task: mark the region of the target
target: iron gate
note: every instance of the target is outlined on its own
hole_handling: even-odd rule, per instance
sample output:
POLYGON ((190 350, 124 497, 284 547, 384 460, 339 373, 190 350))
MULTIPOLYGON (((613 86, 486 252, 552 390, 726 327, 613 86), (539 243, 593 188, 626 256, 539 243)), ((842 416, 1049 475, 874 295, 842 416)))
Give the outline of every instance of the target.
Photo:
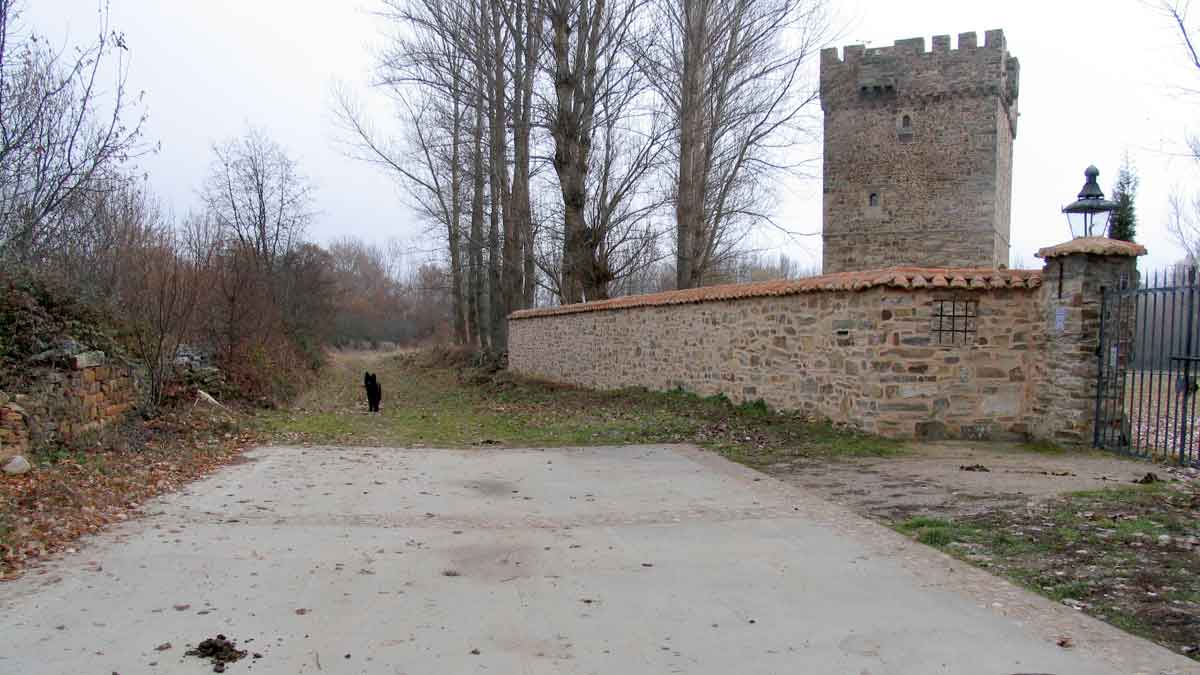
POLYGON ((1197 419, 1200 379, 1200 295, 1195 267, 1173 269, 1148 275, 1135 284, 1123 283, 1121 288, 1102 290, 1100 325, 1099 371, 1095 402, 1095 446, 1144 457, 1200 466, 1200 430, 1197 419))

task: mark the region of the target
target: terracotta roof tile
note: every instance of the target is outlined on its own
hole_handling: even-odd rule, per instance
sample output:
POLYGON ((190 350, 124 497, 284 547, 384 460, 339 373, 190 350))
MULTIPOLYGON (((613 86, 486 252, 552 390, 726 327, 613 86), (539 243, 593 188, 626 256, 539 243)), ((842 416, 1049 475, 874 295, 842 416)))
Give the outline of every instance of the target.
POLYGON ((1083 253, 1101 255, 1128 256, 1133 257, 1146 255, 1147 251, 1145 247, 1139 244, 1102 237, 1079 238, 1056 246, 1042 248, 1037 251, 1036 257, 1046 259, 1076 253, 1083 253))
POLYGON ((521 310, 510 314, 512 320, 566 314, 651 306, 660 306, 746 298, 795 295, 805 293, 850 290, 863 290, 875 287, 909 288, 948 287, 982 289, 1035 288, 1041 285, 1042 270, 957 269, 898 267, 864 272, 846 272, 794 280, 777 280, 740 284, 731 284, 624 297, 562 306, 521 310))

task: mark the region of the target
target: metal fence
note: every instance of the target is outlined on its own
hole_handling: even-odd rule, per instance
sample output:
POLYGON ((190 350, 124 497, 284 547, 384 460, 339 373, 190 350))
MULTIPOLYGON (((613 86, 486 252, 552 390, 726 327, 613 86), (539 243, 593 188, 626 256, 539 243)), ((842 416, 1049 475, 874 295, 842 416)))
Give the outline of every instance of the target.
POLYGON ((1101 307, 1099 369, 1095 405, 1096 419, 1094 445, 1134 455, 1200 465, 1200 430, 1197 425, 1200 373, 1200 294, 1195 267, 1179 267, 1156 272, 1113 289, 1104 289, 1101 307))

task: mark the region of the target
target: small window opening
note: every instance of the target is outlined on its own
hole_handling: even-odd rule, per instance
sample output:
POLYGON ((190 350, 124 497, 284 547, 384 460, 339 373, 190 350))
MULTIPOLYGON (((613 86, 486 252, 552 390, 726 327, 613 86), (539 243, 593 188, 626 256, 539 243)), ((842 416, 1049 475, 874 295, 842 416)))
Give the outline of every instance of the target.
POLYGON ((868 200, 868 205, 871 207, 879 207, 880 203, 879 193, 870 193, 868 200))
POLYGON ((902 129, 911 130, 912 125, 911 121, 911 117, 908 115, 904 115, 902 119, 902 129))
POLYGON ((974 300, 946 300, 934 300, 931 324, 931 332, 937 343, 950 345, 957 344, 973 344, 977 331, 978 303, 974 300))

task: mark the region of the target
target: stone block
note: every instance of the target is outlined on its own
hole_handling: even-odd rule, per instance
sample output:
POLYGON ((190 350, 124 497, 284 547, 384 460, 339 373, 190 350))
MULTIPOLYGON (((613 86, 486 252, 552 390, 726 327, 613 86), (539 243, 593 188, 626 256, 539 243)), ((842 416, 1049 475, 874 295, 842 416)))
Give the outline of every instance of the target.
POLYGON ((89 351, 75 355, 72 359, 72 367, 76 370, 81 370, 98 367, 106 362, 106 354, 102 351, 89 351))
POLYGON ((915 426, 915 435, 918 439, 932 441, 943 440, 947 438, 947 429, 945 423, 938 421, 927 421, 925 422, 918 422, 915 426))

